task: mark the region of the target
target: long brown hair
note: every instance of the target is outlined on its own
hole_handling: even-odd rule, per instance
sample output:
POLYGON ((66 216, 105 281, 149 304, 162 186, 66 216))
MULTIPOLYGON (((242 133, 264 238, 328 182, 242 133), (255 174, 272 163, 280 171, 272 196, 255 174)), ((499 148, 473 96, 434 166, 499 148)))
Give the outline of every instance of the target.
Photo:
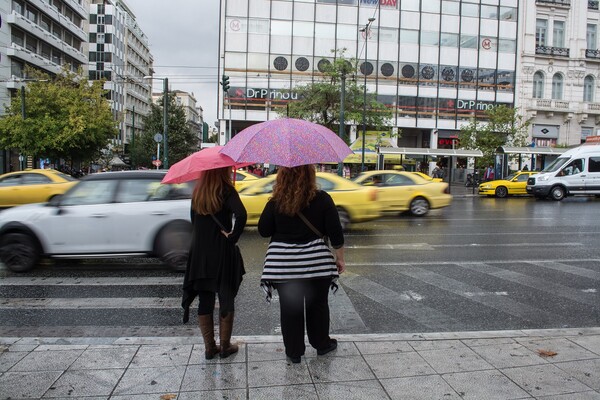
POLYGON ((272 199, 275 201, 277 210, 283 214, 292 216, 306 207, 315 196, 318 189, 316 182, 316 173, 313 165, 302 165, 295 167, 282 167, 278 170, 273 192, 272 199))
POLYGON ((222 209, 223 194, 226 188, 230 188, 235 190, 231 179, 231 167, 220 168, 203 171, 196 184, 192 199, 192 209, 197 213, 201 215, 207 215, 215 213, 222 209))

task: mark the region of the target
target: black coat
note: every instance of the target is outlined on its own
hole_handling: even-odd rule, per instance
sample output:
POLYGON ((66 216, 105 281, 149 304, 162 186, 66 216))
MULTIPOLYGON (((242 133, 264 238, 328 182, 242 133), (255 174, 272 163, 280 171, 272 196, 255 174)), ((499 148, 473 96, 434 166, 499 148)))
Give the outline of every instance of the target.
POLYGON ((245 272, 242 257, 236 244, 242 233, 247 221, 247 214, 237 192, 233 189, 228 189, 223 196, 223 208, 213 216, 225 227, 225 231, 232 233, 226 238, 221 232, 221 228, 211 215, 200 215, 191 209, 191 220, 193 225, 192 242, 184 279, 182 305, 184 309, 184 324, 189 318, 189 308, 199 291, 208 291, 218 293, 223 301, 219 306, 222 313, 226 313, 233 310, 234 300, 242 280, 242 276, 245 272), (235 224, 232 231, 232 220, 235 216, 235 224))

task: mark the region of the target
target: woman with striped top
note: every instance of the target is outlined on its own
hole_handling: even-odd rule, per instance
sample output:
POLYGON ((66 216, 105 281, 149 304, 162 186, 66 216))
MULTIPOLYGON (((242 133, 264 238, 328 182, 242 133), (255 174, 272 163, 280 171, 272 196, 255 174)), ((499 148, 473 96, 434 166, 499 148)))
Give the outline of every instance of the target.
POLYGON ((276 289, 279 295, 282 333, 287 356, 294 363, 299 363, 305 352, 304 333, 304 312, 306 307, 306 329, 309 342, 317 351, 318 355, 324 355, 337 348, 337 341, 329 337, 329 314, 328 295, 329 289, 336 289, 338 274, 345 271, 344 250, 344 236, 335 204, 329 194, 317 188, 315 168, 311 164, 294 167, 282 167, 278 171, 272 197, 266 205, 259 220, 258 230, 262 237, 271 237, 266 256, 261 284, 270 299, 272 289, 276 289), (335 252, 335 257, 325 242, 324 237, 328 237, 335 252))

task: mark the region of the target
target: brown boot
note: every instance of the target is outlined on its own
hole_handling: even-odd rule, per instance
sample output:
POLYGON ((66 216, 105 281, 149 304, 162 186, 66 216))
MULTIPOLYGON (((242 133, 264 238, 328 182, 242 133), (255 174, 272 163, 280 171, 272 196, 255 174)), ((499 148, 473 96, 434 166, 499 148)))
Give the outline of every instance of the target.
POLYGON ((230 312, 224 317, 220 317, 220 344, 221 348, 220 355, 221 358, 225 358, 232 354, 238 352, 239 348, 237 344, 233 344, 230 342, 233 326, 234 312, 230 312))
POLYGON ((219 346, 216 345, 214 335, 214 329, 213 314, 208 314, 204 315, 198 315, 198 323, 203 337, 205 349, 205 359, 208 360, 213 359, 216 354, 220 353, 221 350, 219 346))

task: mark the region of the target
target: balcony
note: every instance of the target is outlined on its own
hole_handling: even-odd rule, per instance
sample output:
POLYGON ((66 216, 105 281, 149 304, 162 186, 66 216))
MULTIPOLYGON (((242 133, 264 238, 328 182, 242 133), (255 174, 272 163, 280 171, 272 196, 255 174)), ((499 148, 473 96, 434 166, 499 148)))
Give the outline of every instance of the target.
POLYGON ((588 0, 588 9, 591 10, 599 10, 599 5, 600 1, 596 0, 588 0))
MULTIPOLYGON (((551 113, 567 113, 572 112, 571 105, 569 101, 549 99, 537 99, 535 98, 528 101, 527 109, 531 110, 540 111, 551 113)), ((589 104, 595 104, 594 102, 589 104)))
POLYGON ((543 55, 555 56, 564 57, 569 57, 570 53, 569 48, 558 47, 542 46, 536 46, 536 54, 543 55))
POLYGON ((552 7, 556 7, 554 6, 561 7, 570 8, 571 2, 570 0, 536 0, 536 4, 540 5, 544 5, 552 7))
POLYGON ((585 54, 586 58, 596 59, 600 59, 600 50, 596 49, 586 49, 586 53, 585 54))

